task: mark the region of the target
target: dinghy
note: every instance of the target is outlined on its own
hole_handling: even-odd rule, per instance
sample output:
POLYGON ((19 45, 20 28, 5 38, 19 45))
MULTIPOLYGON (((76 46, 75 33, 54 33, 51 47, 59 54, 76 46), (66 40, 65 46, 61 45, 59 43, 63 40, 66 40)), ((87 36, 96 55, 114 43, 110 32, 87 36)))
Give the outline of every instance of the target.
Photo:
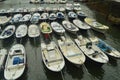
POLYGON ((107 56, 108 55, 106 55, 94 44, 91 43, 93 42, 89 42, 89 40, 85 38, 77 38, 79 39, 75 39, 75 42, 77 45, 87 57, 88 59, 89 61, 89 59, 93 62, 100 65, 104 65, 103 64, 108 62, 109 60, 107 56), (84 41, 86 43, 83 44, 84 41), (85 40, 86 40, 87 41, 85 41, 85 40))
POLYGON ((38 26, 33 24, 31 24, 28 29, 28 36, 32 38, 39 37, 40 36, 40 32, 38 26))
POLYGON ((0 70, 4 68, 5 59, 7 54, 7 50, 5 49, 0 49, 0 70))
POLYGON ((67 1, 68 0, 59 0, 59 3, 65 4, 67 1))
POLYGON ((20 19, 19 22, 28 22, 31 18, 32 17, 31 14, 27 14, 23 16, 24 17, 20 19))
POLYGON ((74 11, 81 11, 81 7, 79 3, 75 3, 73 4, 74 8, 73 7, 74 11))
POLYGON ((77 18, 77 14, 75 12, 71 11, 69 12, 68 13, 68 17, 69 19, 73 19, 77 18))
POLYGON ((40 25, 40 29, 43 34, 48 34, 52 33, 52 29, 48 23, 44 22, 43 21, 40 25))
POLYGON ((72 3, 66 3, 66 7, 65 7, 67 11, 72 11, 73 10, 73 6, 72 3))
POLYGON ((57 19, 57 15, 55 13, 51 13, 49 17, 49 21, 50 19, 52 21, 57 19))
POLYGON ((28 29, 27 31, 27 25, 23 24, 19 26, 18 27, 16 30, 15 35, 16 33, 16 38, 21 38, 26 36, 27 34, 28 29))
POLYGON ((41 43, 41 44, 42 58, 45 65, 48 69, 55 72, 59 72, 64 68, 65 64, 64 58, 63 57, 59 49, 55 43, 56 42, 51 41, 53 42, 50 42, 50 44, 41 43))
POLYGON ((0 25, 3 25, 8 23, 11 19, 11 17, 4 16, 0 16, 0 25))
POLYGON ((89 25, 90 25, 92 29, 99 32, 104 33, 109 29, 109 27, 102 24, 98 22, 94 19, 90 18, 85 18, 85 22, 89 25))
POLYGON ((61 20, 61 19, 65 19, 65 14, 62 12, 57 12, 56 14, 58 19, 61 20))
POLYGON ((4 76, 6 80, 15 80, 19 78, 24 72, 26 65, 26 54, 24 46, 20 44, 15 44, 17 45, 12 46, 12 48, 11 48, 7 57, 7 58, 4 71, 4 76))
POLYGON ((23 16, 22 14, 15 14, 11 20, 9 21, 12 23, 18 23, 19 21, 23 16))
POLYGON ((74 45, 76 44, 70 39, 68 39, 64 40, 66 41, 58 40, 58 44, 61 51, 66 59, 70 62, 78 66, 82 65, 82 63, 83 65, 86 59, 85 56, 81 50, 76 46, 78 45, 74 45))
POLYGON ((74 34, 78 33, 76 32, 80 30, 74 25, 70 22, 66 20, 65 19, 62 23, 63 27, 68 31, 74 34))
POLYGON ((60 7, 57 9, 61 12, 65 12, 65 8, 61 6, 62 7, 60 7))
POLYGON ((52 22, 51 25, 52 29, 59 35, 63 35, 65 33, 65 29, 61 26, 63 25, 61 25, 57 22, 52 22))
POLYGON ((42 13, 40 17, 40 20, 47 20, 49 17, 49 13, 42 13))
POLYGON ((73 21, 73 22, 75 25, 76 26, 80 29, 85 30, 87 30, 91 28, 91 27, 77 19, 76 19, 74 20, 73 21))
POLYGON ((13 25, 8 25, 2 32, 0 35, 0 39, 5 39, 10 37, 14 34, 15 30, 15 26, 13 25))
POLYGON ((38 13, 34 13, 30 20, 32 24, 33 23, 38 23, 40 18, 40 14, 38 13))
POLYGON ((105 42, 103 40, 99 39, 98 43, 96 45, 105 53, 109 56, 113 58, 120 58, 120 52, 116 50, 116 49, 109 45, 105 42))

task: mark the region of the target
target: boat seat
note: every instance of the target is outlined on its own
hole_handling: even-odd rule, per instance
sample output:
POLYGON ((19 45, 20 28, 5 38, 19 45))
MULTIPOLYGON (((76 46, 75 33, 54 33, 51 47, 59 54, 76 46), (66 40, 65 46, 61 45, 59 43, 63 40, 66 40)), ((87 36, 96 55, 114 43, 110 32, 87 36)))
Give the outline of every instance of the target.
POLYGON ((22 64, 15 65, 11 65, 7 66, 8 71, 10 69, 14 69, 22 67, 26 64, 22 63, 24 64, 20 63, 22 64))
POLYGON ((67 57, 74 57, 82 54, 73 54, 71 55, 67 55, 67 57))

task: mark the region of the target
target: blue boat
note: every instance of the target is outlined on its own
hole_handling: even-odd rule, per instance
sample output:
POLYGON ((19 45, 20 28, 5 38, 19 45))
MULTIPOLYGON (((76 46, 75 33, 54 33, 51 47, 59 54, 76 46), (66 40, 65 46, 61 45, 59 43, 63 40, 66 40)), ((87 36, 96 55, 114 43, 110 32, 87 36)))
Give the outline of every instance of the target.
POLYGON ((120 52, 118 51, 114 48, 109 45, 105 42, 102 40, 100 38, 97 44, 98 47, 105 53, 109 56, 115 58, 120 58, 120 52))

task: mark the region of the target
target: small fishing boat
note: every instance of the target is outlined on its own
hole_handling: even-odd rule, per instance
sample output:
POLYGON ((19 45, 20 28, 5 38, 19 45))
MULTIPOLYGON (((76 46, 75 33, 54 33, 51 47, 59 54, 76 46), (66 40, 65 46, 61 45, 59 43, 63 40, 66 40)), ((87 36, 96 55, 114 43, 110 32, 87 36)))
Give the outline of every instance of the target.
POLYGON ((19 78, 21 75, 22 77, 22 75, 24 72, 26 65, 26 54, 24 46, 20 44, 15 44, 17 45, 12 46, 12 48, 11 48, 7 57, 7 58, 4 71, 4 75, 5 79, 10 80, 15 80, 19 78))
POLYGON ((65 41, 59 40, 58 39, 58 44, 61 51, 66 59, 70 62, 78 66, 82 65, 82 63, 83 65, 86 59, 84 54, 83 53, 71 39, 66 39, 65 41))
POLYGON ((50 19, 52 21, 57 19, 57 15, 55 13, 51 13, 49 17, 49 21, 50 19))
POLYGON ((76 11, 81 11, 81 7, 79 3, 75 3, 73 4, 74 8, 72 8, 76 11))
POLYGON ((59 49, 55 43, 56 42, 51 41, 53 42, 48 43, 50 44, 42 43, 41 44, 42 58, 45 65, 48 69, 55 72, 59 72, 64 68, 65 64, 64 58, 63 57, 59 49))
POLYGON ((0 70, 4 68, 4 63, 6 62, 4 62, 7 54, 7 50, 5 49, 0 49, 0 70))
POLYGON ((65 19, 65 14, 62 12, 57 12, 56 14, 58 19, 60 20, 61 19, 65 19))
POLYGON ((38 0, 30 0, 30 3, 37 4, 35 3, 40 3, 40 1, 38 0))
POLYGON ((44 22, 43 21, 40 25, 40 29, 43 34, 48 34, 52 33, 52 29, 48 23, 44 22))
POLYGON ((27 14, 23 16, 19 21, 20 22, 28 22, 31 18, 32 17, 31 14, 27 14))
POLYGON ((90 60, 96 64, 103 65, 103 64, 108 62, 109 60, 107 56, 108 55, 103 54, 105 53, 103 52, 94 44, 91 44, 93 43, 88 40, 89 39, 84 38, 80 37, 82 38, 75 39, 75 42, 80 49, 81 49, 83 53, 87 56, 88 60, 90 60))
POLYGON ((41 20, 47 20, 49 17, 49 13, 44 12, 44 13, 41 14, 40 19, 41 20))
POLYGON ((33 23, 38 23, 40 18, 40 14, 38 13, 34 13, 30 20, 32 24, 33 23))
POLYGON ((72 11, 68 12, 68 18, 70 19, 74 19, 78 17, 76 13, 72 11))
POLYGON ((28 29, 28 36, 31 38, 39 37, 40 36, 40 32, 38 26, 33 24, 31 24, 28 29))
POLYGON ((76 26, 80 29, 85 30, 87 30, 91 28, 91 27, 77 19, 76 19, 74 20, 73 21, 73 22, 75 25, 76 26))
POLYGON ((66 8, 65 6, 66 10, 67 11, 72 11, 73 9, 73 4, 71 3, 66 3, 66 8))
POLYGON ((65 12, 65 8, 61 6, 62 7, 60 7, 57 9, 61 12, 65 12))
POLYGON ((90 25, 92 29, 99 32, 104 33, 109 29, 109 27, 102 24, 98 22, 94 19, 90 18, 85 18, 85 22, 89 25, 90 25))
POLYGON ((3 25, 8 23, 11 19, 11 17, 4 16, 0 16, 0 25, 3 25))
POLYGON ((11 20, 9 21, 12 23, 18 23, 19 21, 23 16, 22 14, 15 14, 11 20))
POLYGON ((2 32, 0 35, 0 39, 5 39, 10 37, 14 34, 15 30, 15 26, 13 25, 8 25, 2 32))
POLYGON ((84 21, 84 19, 88 16, 82 11, 77 11, 78 18, 82 21, 84 21))
POLYGON ((16 33, 16 38, 21 38, 26 36, 27 34, 28 29, 27 31, 27 25, 23 24, 19 26, 18 27, 16 30, 15 35, 16 33))
POLYGON ((52 29, 59 35, 63 35, 65 33, 65 29, 61 26, 63 25, 61 25, 57 22, 52 22, 51 25, 52 29))
POLYGON ((65 19, 62 23, 63 27, 68 31, 74 34, 78 33, 76 32, 80 30, 74 25, 70 22, 66 20, 65 19))
POLYGON ((7 10, 7 13, 14 13, 15 11, 15 9, 13 8, 11 8, 7 10))
POLYGON ((6 9, 1 9, 0 12, 0 14, 4 14, 8 12, 7 11, 6 9))
POLYGON ((46 9, 43 7, 38 7, 38 11, 41 12, 42 12, 46 9))
POLYGON ((65 4, 67 1, 68 0, 60 0, 59 3, 65 4))
POLYGON ((116 49, 109 45, 105 42, 103 40, 99 39, 97 44, 96 45, 105 53, 110 57, 115 58, 120 58, 120 52, 116 50, 116 49))

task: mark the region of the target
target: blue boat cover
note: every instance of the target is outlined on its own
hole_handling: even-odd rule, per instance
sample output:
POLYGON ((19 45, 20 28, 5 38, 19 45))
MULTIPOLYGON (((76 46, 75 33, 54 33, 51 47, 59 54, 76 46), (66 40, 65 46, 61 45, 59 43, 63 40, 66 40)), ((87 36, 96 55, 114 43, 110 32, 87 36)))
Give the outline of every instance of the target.
POLYGON ((24 63, 24 59, 25 58, 21 59, 18 57, 14 57, 13 61, 13 65, 20 64, 20 63, 24 63))

